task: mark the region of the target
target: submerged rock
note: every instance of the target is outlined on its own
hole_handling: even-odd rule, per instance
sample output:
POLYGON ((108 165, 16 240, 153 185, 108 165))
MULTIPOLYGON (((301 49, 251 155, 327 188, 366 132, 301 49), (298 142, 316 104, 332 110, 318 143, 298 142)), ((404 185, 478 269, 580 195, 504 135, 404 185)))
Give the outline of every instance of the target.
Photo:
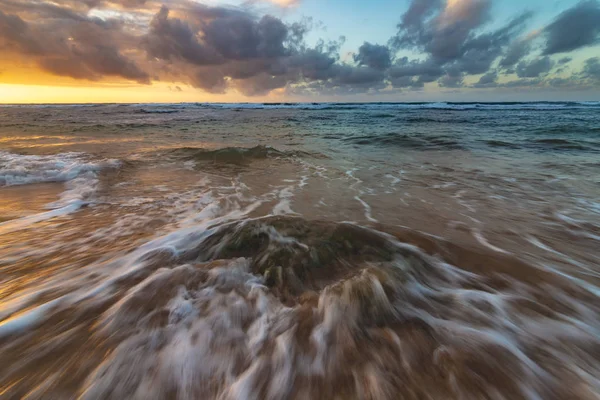
POLYGON ((345 276, 353 274, 367 267, 369 263, 392 262, 397 251, 384 236, 374 231, 350 224, 312 221, 291 217, 270 217, 263 219, 246 221, 240 224, 223 226, 202 244, 205 261, 211 259, 228 259, 242 257, 251 259, 251 272, 264 277, 268 286, 277 288, 297 296, 308 290, 319 290, 345 276))

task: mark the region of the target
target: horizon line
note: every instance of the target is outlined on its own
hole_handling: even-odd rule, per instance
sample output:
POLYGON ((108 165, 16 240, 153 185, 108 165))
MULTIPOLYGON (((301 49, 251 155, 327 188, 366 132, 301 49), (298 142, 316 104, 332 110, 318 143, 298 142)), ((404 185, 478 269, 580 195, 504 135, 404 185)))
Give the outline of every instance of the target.
POLYGON ((300 105, 304 104, 308 105, 331 104, 406 104, 408 105, 421 104, 508 104, 561 103, 600 103, 600 100, 541 100, 519 101, 417 101, 411 102, 407 101, 403 102, 399 101, 322 101, 318 102, 314 101, 303 101, 291 102, 287 101, 281 102, 63 102, 41 103, 6 103, 0 102, 0 106, 24 106, 47 105, 168 105, 174 104, 189 105, 197 104, 210 105, 233 104, 248 105, 300 105))

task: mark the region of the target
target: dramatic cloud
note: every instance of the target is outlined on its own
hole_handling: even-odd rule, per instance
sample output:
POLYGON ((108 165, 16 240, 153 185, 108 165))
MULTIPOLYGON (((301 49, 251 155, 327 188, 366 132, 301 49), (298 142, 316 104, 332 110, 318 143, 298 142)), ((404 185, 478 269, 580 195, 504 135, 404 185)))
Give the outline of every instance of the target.
POLYGON ((500 62, 500 66, 506 68, 513 67, 526 56, 529 54, 531 48, 531 44, 529 40, 519 40, 514 43, 509 47, 504 56, 500 62))
POLYGON ((588 59, 585 62, 585 67, 584 65, 583 73, 585 77, 590 78, 594 80, 600 81, 600 58, 596 57, 588 59))
POLYGON ((524 14, 512 20, 509 24, 497 30, 490 33, 485 33, 478 36, 473 36, 462 45, 462 53, 459 59, 454 62, 454 67, 468 74, 479 74, 487 72, 490 68, 492 64, 501 54, 506 45, 512 41, 514 37, 520 33, 524 28, 524 24, 530 18, 531 14, 524 14))
POLYGON ((284 7, 297 5, 296 0, 249 0, 238 7, 209 5, 195 0, 0 0, 0 52, 5 60, 13 58, 33 64, 46 73, 89 81, 127 81, 147 84, 160 81, 170 85, 172 91, 181 91, 180 83, 211 93, 237 92, 249 96, 266 95, 273 91, 304 95, 374 93, 384 90, 389 93, 405 90, 429 90, 435 87, 451 88, 574 87, 600 84, 598 77, 598 59, 590 58, 578 72, 565 66, 572 58, 553 56, 596 44, 600 33, 600 3, 596 0, 583 1, 561 13, 547 27, 532 27, 532 12, 514 15, 505 22, 493 21, 492 8, 494 0, 412 0, 404 14, 398 16, 397 33, 384 45, 364 41, 350 59, 339 57, 345 39, 307 44, 307 38, 313 24, 309 18, 293 24, 277 17, 259 13, 266 8, 255 4, 262 1, 284 7), (519 79, 505 82, 514 72, 519 79), (571 71, 572 77, 565 77, 565 71, 571 71))
POLYGON ((564 57, 560 59, 559 59, 558 63, 561 65, 564 65, 572 61, 572 58, 570 57, 564 57))
POLYGON ((389 48, 387 46, 375 45, 365 42, 359 49, 359 53, 353 58, 360 65, 365 65, 375 69, 386 70, 391 64, 391 57, 389 48))
POLYGON ((30 30, 28 24, 19 17, 15 15, 7 15, 0 10, 0 36, 4 43, 4 47, 7 47, 9 50, 13 48, 24 53, 37 54, 42 53, 42 48, 30 30))
POLYGON ((398 35, 390 42, 397 48, 411 48, 423 51, 429 54, 436 60, 454 60, 460 57, 464 52, 463 47, 473 31, 487 21, 492 0, 466 0, 449 2, 425 0, 415 0, 402 18, 398 35))
POLYGON ((479 80, 474 86, 474 87, 479 88, 486 88, 495 87, 497 86, 497 82, 498 76, 496 72, 491 72, 482 76, 479 80))
MULTIPOLYGON (((532 14, 528 13, 519 15, 497 30, 485 32, 480 32, 489 20, 491 1, 485 0, 439 1, 423 0, 414 0, 400 22, 398 34, 390 41, 391 46, 397 49, 408 49, 421 51, 428 55, 427 61, 410 61, 402 58, 390 71, 392 85, 396 87, 417 86, 440 79, 438 83, 443 87, 458 87, 462 86, 465 75, 474 75, 487 73, 495 61, 502 55, 504 50, 524 29, 532 14)), ((518 49, 510 48, 503 66, 514 65, 529 52, 529 45, 522 44, 518 49)))
POLYGON ((545 28, 545 32, 547 36, 547 44, 544 50, 545 55, 568 52, 587 46, 593 45, 597 43, 600 35, 600 2, 596 0, 586 0, 567 10, 560 14, 555 21, 545 28))
POLYGON ((544 57, 528 62, 522 62, 518 64, 516 69, 517 75, 521 78, 536 78, 543 74, 549 72, 552 68, 554 64, 552 60, 548 57, 544 57))
POLYGON ((431 59, 424 61, 413 60, 409 61, 407 57, 403 57, 388 71, 391 78, 392 85, 399 88, 406 87, 423 87, 425 83, 433 82, 440 78, 445 73, 443 68, 431 59))
POLYGON ((449 70, 445 76, 441 78, 438 82, 440 87, 453 88, 463 87, 464 81, 464 74, 457 70, 449 70))
MULTIPOLYGON (((143 83, 149 83, 149 75, 123 53, 121 49, 131 38, 123 29, 122 24, 116 20, 107 21, 80 14, 71 9, 65 8, 49 3, 24 3, 23 8, 24 13, 37 17, 27 21, 17 15, 6 14, 0 9, 0 48, 4 48, 5 55, 13 52, 22 53, 36 60, 39 66, 44 70, 54 74, 68 76, 78 79, 97 80, 104 76, 114 76, 143 83)), ((10 9, 16 7, 14 2, 0 2, 0 6, 5 5, 10 9)))

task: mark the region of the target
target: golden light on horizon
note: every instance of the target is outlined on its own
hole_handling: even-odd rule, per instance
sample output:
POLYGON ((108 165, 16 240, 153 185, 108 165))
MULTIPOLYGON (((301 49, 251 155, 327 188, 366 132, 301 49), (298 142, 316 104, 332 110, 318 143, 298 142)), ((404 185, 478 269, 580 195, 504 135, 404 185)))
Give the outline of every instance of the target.
MULTIPOLYGON (((173 102, 184 101, 179 99, 191 97, 171 91, 166 87, 154 86, 118 87, 69 86, 10 84, 0 84, 0 103, 9 104, 34 103, 77 103, 150 102, 162 99, 173 102)), ((196 101, 203 101, 204 95, 199 93, 195 93, 196 101)))
MULTIPOLYGON (((175 90, 177 83, 155 83, 151 85, 138 85, 64 86, 36 84, 10 84, 0 83, 0 104, 20 104, 103 103, 173 103, 196 102, 243 102, 249 100, 235 91, 224 94, 211 94, 179 84, 185 88, 181 91, 175 90)), ((276 90, 269 96, 256 97, 251 100, 260 102, 279 101, 284 94, 284 90, 276 90)))

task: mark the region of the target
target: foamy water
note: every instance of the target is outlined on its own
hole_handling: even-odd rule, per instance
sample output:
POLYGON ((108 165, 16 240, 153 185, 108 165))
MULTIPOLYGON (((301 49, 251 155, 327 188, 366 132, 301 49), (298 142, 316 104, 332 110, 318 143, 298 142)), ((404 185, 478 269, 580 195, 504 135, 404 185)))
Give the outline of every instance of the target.
POLYGON ((576 103, 500 104, 442 104, 396 105, 119 105, 84 107, 0 107, 0 393, 7 398, 166 399, 313 399, 479 398, 502 399, 596 399, 600 393, 600 303, 599 299, 600 179, 597 105, 576 103), (21 127, 14 121, 30 121, 21 127))

